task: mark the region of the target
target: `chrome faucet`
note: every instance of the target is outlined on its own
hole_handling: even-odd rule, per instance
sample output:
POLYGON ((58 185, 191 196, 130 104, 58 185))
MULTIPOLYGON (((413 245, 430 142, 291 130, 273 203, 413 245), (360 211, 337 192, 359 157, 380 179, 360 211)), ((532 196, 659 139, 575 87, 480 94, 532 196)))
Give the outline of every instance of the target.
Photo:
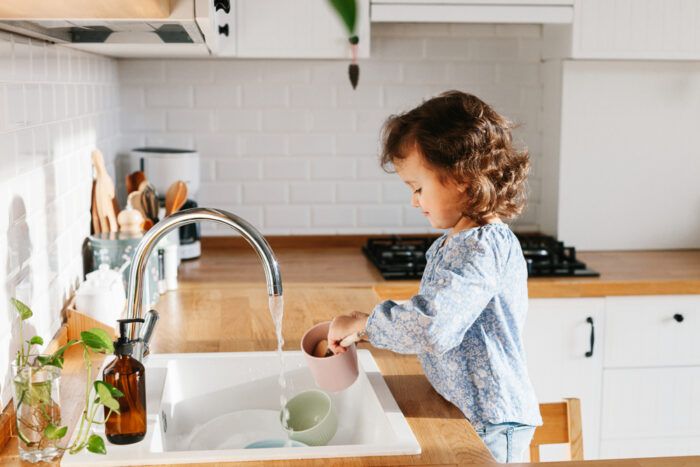
MULTIPOLYGON (((222 210, 209 208, 193 208, 184 210, 166 217, 149 229, 140 242, 135 251, 129 277, 127 307, 127 318, 142 318, 143 286, 143 279, 147 263, 153 249, 160 239, 174 229, 187 224, 200 221, 212 221, 225 224, 237 231, 254 249, 262 261, 267 284, 268 294, 272 296, 282 296, 282 282, 278 263, 270 246, 263 236, 249 223, 243 219, 231 213, 222 210)), ((141 340, 141 354, 135 356, 140 360, 143 356, 143 352, 147 350, 152 328, 137 339, 137 333, 133 325, 129 333, 130 340, 141 340)))

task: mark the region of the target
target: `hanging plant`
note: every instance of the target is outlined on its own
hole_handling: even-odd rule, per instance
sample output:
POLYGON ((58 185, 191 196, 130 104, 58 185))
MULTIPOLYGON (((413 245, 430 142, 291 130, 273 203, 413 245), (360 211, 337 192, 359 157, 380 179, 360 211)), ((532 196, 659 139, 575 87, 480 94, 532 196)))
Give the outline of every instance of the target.
POLYGON ((328 0, 337 13, 340 17, 347 30, 349 35, 348 40, 350 44, 352 57, 352 62, 349 66, 348 71, 349 78, 353 89, 356 89, 359 79, 359 66, 357 63, 357 58, 359 38, 356 33, 357 5, 356 0, 328 0))

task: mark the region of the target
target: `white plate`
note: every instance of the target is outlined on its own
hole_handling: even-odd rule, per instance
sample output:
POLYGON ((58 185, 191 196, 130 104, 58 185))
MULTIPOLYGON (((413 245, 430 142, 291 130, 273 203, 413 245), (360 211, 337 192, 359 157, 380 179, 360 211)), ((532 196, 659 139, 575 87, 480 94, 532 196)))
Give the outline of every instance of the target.
POLYGON ((271 410, 259 410, 244 410, 227 413, 213 419, 197 429, 191 438, 189 448, 193 450, 210 450, 241 449, 257 441, 273 439, 286 439, 287 435, 279 420, 279 411, 271 410))

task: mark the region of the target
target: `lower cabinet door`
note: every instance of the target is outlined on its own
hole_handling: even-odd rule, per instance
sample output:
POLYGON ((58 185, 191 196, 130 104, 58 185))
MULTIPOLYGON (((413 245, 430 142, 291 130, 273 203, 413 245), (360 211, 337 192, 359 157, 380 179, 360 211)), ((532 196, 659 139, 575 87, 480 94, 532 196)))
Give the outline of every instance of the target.
MULTIPOLYGON (((528 369, 540 403, 561 401, 565 397, 575 397, 581 399, 584 453, 585 460, 599 458, 601 388, 602 384, 602 354, 604 334, 604 311, 605 303, 603 298, 570 299, 530 299, 529 310, 524 332, 524 345, 527 353, 528 369)), ((568 459, 568 448, 542 446, 541 451, 541 461, 568 459)))
POLYGON ((661 368, 605 369, 603 378, 602 443, 603 449, 600 454, 604 457, 627 457, 700 455, 700 367, 669 367, 661 368))

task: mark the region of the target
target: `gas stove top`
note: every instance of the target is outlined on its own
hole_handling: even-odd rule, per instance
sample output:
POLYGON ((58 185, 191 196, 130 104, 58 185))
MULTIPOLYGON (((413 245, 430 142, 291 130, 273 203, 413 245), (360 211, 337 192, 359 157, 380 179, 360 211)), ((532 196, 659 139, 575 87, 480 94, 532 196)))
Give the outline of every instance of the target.
MULTIPOLYGON (((384 278, 388 280, 413 279, 421 279, 426 263, 425 253, 436 238, 432 236, 409 236, 405 237, 392 236, 369 239, 363 249, 364 254, 379 270, 384 278)), ((553 237, 539 234, 517 234, 527 265, 529 277, 599 277, 599 273, 587 268, 585 264, 576 258, 576 252, 574 247, 568 247, 553 237)))

